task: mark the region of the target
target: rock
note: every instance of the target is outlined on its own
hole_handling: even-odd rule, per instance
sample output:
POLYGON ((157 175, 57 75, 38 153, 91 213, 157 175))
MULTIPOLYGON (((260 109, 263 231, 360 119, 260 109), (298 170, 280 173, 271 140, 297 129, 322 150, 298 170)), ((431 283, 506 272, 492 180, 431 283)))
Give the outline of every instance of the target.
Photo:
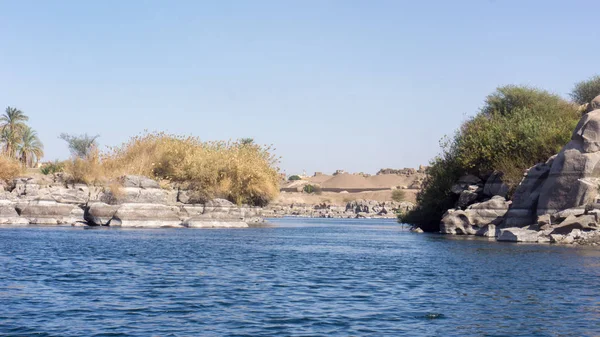
POLYGON ((48 194, 51 199, 59 203, 78 204, 84 204, 88 202, 90 194, 90 190, 88 186, 84 184, 76 184, 69 187, 53 186, 48 189, 48 194))
POLYGON ((175 205, 177 201, 177 196, 178 192, 174 190, 168 190, 156 188, 123 187, 117 191, 113 191, 107 188, 99 197, 99 201, 109 204, 117 205, 127 203, 142 203, 146 204, 150 203, 154 204, 175 205))
POLYGON ((498 241, 521 242, 538 242, 540 238, 537 231, 520 228, 517 227, 513 228, 508 228, 500 229, 497 239, 498 241))
POLYGON ((0 200, 0 224, 12 224, 16 225, 29 224, 29 222, 27 219, 20 217, 15 208, 15 204, 7 200, 0 200))
POLYGON ((204 204, 199 204, 195 205, 184 205, 181 207, 180 214, 180 218, 190 218, 196 216, 201 216, 204 212, 204 204))
POLYGON ((463 190, 460 194, 457 202, 456 205, 457 208, 464 208, 473 203, 477 200, 478 196, 478 194, 474 192, 467 190, 463 190))
POLYGON ((419 227, 412 227, 411 229, 410 227, 410 232, 417 233, 424 233, 424 231, 419 227))
POLYGON ((536 208, 542 187, 549 175, 551 167, 556 156, 552 156, 544 163, 539 163, 527 170, 523 179, 518 186, 513 196, 510 208, 506 214, 502 227, 511 227, 529 225, 534 223, 537 218, 536 208))
POLYGON ((600 109, 600 95, 598 95, 589 103, 589 107, 590 111, 591 111, 595 110, 600 109))
POLYGON ((114 215, 120 206, 116 205, 109 205, 105 203, 99 202, 95 202, 88 205, 84 210, 84 217, 87 222, 91 225, 98 226, 108 226, 114 215))
POLYGON ((571 140, 558 154, 552 165, 549 177, 543 185, 537 207, 537 214, 552 214, 565 209, 579 207, 594 203, 598 192, 598 185, 600 181, 600 110, 595 110, 586 114, 581 118, 572 135, 571 140))
POLYGON ((146 189, 150 188, 155 189, 159 189, 160 187, 158 182, 150 178, 142 176, 128 175, 124 175, 119 180, 123 187, 132 187, 146 189))
POLYGON ((496 225, 492 224, 490 224, 479 229, 475 234, 476 236, 489 237, 491 238, 497 236, 497 230, 496 225))
POLYGON ((562 222, 570 216, 576 217, 584 214, 585 212, 585 208, 583 207, 578 207, 574 208, 566 209, 548 216, 550 216, 552 222, 556 224, 558 224, 562 222))
POLYGON ((186 204, 203 204, 207 202, 206 197, 204 194, 198 191, 191 190, 179 189, 177 195, 177 201, 186 204))
POLYGON ((577 217, 570 215, 559 225, 554 228, 551 234, 566 234, 571 233, 574 229, 585 230, 593 230, 597 228, 597 225, 595 215, 584 215, 577 217))
POLYGON ((482 228, 490 224, 497 225, 501 223, 504 215, 509 208, 510 202, 499 196, 495 196, 489 200, 484 202, 473 204, 465 210, 448 210, 442 219, 439 232, 449 234, 465 234, 474 235, 482 228))
POLYGON ((540 228, 544 226, 549 225, 552 223, 550 215, 546 214, 544 215, 542 215, 537 218, 537 224, 540 228))
POLYGON ((133 227, 149 227, 153 228, 170 227, 182 227, 182 222, 178 215, 179 208, 170 206, 155 204, 126 203, 119 206, 109 223, 110 226, 133 227))
POLYGON ((20 216, 29 220, 29 224, 45 224, 54 225, 71 223, 71 214, 74 208, 79 207, 71 204, 61 204, 54 201, 42 200, 35 200, 16 204, 16 209, 20 216))
POLYGON ((194 228, 247 228, 250 226, 246 222, 240 221, 229 221, 207 220, 203 220, 191 218, 183 222, 183 227, 194 228))
POLYGON ((495 171, 490 176, 486 181, 483 190, 483 194, 490 197, 498 195, 499 196, 506 197, 508 193, 509 189, 508 185, 504 183, 502 179, 504 173, 495 171))

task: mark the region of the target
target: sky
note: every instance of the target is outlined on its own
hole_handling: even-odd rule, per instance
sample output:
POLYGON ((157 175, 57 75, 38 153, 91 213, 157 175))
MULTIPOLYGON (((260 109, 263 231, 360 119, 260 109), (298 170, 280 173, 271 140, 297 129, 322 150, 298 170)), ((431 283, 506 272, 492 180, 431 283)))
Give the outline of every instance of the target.
POLYGON ((523 1, 501 0, 452 1, 352 0, 244 1, 134 1, 0 0, 0 107, 13 106, 25 112, 45 147, 45 160, 66 159, 69 155, 66 143, 58 138, 60 133, 98 134, 101 147, 117 145, 146 130, 198 136, 204 140, 221 140, 251 137, 259 144, 273 144, 281 160, 281 169, 287 173, 348 171, 374 173, 381 168, 419 167, 439 152, 439 140, 477 112, 487 95, 503 84, 523 84, 542 88, 567 97, 574 84, 598 73, 600 49, 597 21, 592 14, 600 12, 600 1, 523 1))

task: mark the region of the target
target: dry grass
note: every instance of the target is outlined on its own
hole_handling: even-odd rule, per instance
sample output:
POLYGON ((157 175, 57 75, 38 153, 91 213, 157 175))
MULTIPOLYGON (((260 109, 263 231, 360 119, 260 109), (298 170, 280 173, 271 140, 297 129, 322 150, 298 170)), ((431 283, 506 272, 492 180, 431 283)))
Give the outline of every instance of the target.
POLYGON ((90 184, 103 183, 113 180, 125 174, 141 175, 157 179, 164 187, 166 182, 178 183, 187 188, 200 192, 208 198, 219 197, 226 198, 238 204, 247 203, 257 205, 264 204, 278 195, 279 179, 277 164, 278 160, 270 153, 271 148, 252 144, 243 144, 239 142, 201 142, 197 137, 182 137, 159 133, 153 133, 131 138, 129 141, 102 154, 94 153, 84 159, 75 159, 65 168, 75 180, 90 184))
POLYGON ((15 159, 2 155, 0 158, 0 180, 7 182, 20 175, 25 171, 21 162, 15 159))

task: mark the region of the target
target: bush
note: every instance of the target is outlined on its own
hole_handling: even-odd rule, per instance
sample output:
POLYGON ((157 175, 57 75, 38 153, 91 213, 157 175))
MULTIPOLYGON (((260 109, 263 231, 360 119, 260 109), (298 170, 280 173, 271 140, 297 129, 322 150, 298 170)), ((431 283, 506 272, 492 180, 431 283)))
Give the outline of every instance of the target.
POLYGON ((321 186, 308 184, 304 186, 303 191, 306 193, 313 194, 311 193, 317 194, 321 194, 322 192, 321 186))
POLYGON ((463 124, 452 138, 446 138, 442 143, 442 153, 432 161, 421 191, 417 196, 417 207, 403 216, 401 221, 419 226, 425 231, 438 231, 441 217, 446 210, 454 207, 457 196, 450 192, 452 186, 463 174, 474 174, 484 179, 495 170, 504 172, 503 180, 514 190, 520 181, 525 170, 539 162, 545 161, 560 150, 569 141, 572 132, 580 117, 576 106, 554 95, 542 90, 520 86, 504 86, 487 97, 484 106, 478 114, 463 124))
POLYGON ((400 189, 395 189, 397 190, 392 191, 392 200, 397 202, 401 202, 405 200, 406 196, 406 192, 405 191, 400 189))
POLYGON ((40 172, 45 175, 53 174, 59 172, 63 172, 65 168, 65 162, 60 162, 62 161, 55 160, 54 162, 50 162, 42 164, 40 168, 40 172))
POLYGON ((232 142, 202 142, 194 137, 183 137, 159 133, 154 133, 135 137, 118 147, 111 148, 108 152, 99 154, 94 150, 84 158, 74 158, 66 168, 74 179, 90 184, 103 183, 127 174, 140 175, 176 183, 197 192, 207 199, 217 197, 225 198, 238 204, 263 205, 278 195, 279 189, 278 159, 270 153, 271 148, 252 143, 232 142))
POLYGON ((596 75, 587 80, 577 83, 572 91, 570 95, 573 101, 580 105, 591 102, 591 100, 600 94, 600 75, 596 75))
POLYGON ((293 175, 289 177, 288 179, 289 181, 293 181, 302 180, 300 179, 302 178, 297 175, 293 175))
POLYGON ((24 170, 23 164, 19 160, 4 155, 0 155, 0 180, 8 182, 22 174, 24 170))

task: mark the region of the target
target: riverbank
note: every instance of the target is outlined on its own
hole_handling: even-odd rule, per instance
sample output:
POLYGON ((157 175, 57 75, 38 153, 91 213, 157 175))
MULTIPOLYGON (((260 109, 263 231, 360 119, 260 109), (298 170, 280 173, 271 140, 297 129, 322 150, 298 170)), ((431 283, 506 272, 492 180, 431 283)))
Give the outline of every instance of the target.
POLYGON ((0 193, 0 224, 21 225, 141 227, 150 228, 172 227, 191 228, 213 228, 217 227, 236 228, 243 228, 264 222, 260 207, 238 206, 224 199, 198 200, 196 192, 178 188, 174 185, 161 187, 157 181, 141 176, 124 176, 107 186, 91 186, 84 184, 71 184, 66 181, 62 173, 50 175, 37 175, 30 177, 17 178, 5 185, 0 193))

